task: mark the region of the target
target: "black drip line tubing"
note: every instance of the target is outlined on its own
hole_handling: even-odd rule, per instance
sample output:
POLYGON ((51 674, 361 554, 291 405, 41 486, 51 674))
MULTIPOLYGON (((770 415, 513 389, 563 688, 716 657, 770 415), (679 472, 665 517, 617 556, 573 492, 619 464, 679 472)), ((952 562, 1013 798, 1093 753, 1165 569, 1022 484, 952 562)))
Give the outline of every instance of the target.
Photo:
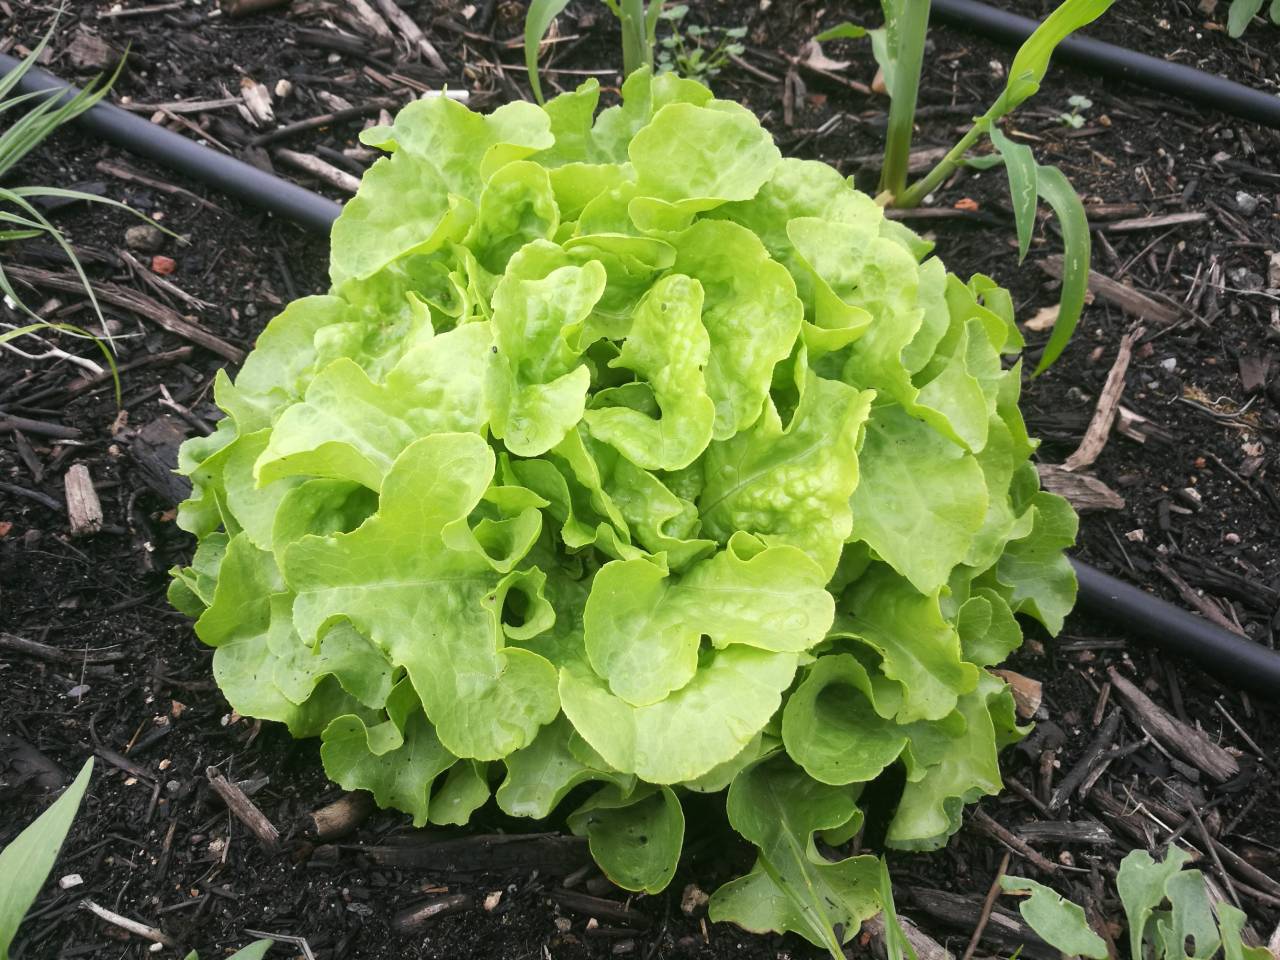
MULTIPOLYGON (((1079 580, 1078 608, 1117 624, 1127 633, 1136 634, 1168 652, 1184 656, 1231 685, 1263 694, 1280 695, 1280 653, 1237 635, 1078 560, 1071 559, 1079 580)), ((280 214, 315 232, 327 232, 342 208, 339 204, 166 129, 108 103, 100 102, 77 119, 81 127, 116 145, 206 183, 257 208, 280 214)), ((17 92, 75 88, 34 67, 20 81, 17 92)), ((969 0, 933 0, 935 9, 947 16, 962 8, 986 8, 969 0)), ((12 56, 0 55, 0 71, 7 71, 18 63, 12 56)), ((1001 20, 1020 21, 1028 34, 1035 22, 1000 13, 1001 20)), ((1023 35, 1008 31, 994 38, 1019 41, 1023 35)), ((1089 41, 1090 47, 1117 48, 1089 41)))

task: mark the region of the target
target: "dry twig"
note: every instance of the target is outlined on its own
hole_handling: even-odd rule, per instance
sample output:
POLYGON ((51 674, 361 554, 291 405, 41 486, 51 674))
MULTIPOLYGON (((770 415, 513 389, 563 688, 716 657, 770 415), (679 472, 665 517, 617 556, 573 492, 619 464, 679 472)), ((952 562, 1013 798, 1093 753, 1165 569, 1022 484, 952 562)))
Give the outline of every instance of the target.
POLYGON ((275 849, 279 843, 279 834, 278 830, 237 784, 227 779, 213 766, 206 769, 206 775, 212 788, 226 804, 229 810, 249 828, 266 848, 275 849))

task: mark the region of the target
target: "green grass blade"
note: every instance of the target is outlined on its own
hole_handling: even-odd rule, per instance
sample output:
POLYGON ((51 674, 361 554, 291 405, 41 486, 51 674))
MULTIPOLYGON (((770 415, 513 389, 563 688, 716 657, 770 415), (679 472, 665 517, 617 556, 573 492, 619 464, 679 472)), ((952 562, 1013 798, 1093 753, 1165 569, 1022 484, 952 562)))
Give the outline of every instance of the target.
POLYGON ((71 189, 40 186, 11 188, 9 192, 16 196, 25 198, 36 197, 48 197, 97 203, 115 208, 128 213, 174 238, 179 238, 178 234, 158 223, 144 213, 114 199, 71 189))
MULTIPOLYGON (((56 330, 93 341, 103 355, 112 377, 117 408, 122 404, 122 385, 114 356, 104 341, 83 328, 74 325, 37 320, 37 322, 0 333, 0 345, 22 336, 47 329, 56 330)), ((18 300, 0 267, 0 290, 21 306, 24 311, 31 315, 36 316, 18 300)))
POLYGON ((1111 6, 1114 0, 1065 0, 1037 28, 1019 49, 1009 69, 1006 88, 988 116, 995 120, 1011 111, 1037 91, 1047 71, 1050 59, 1057 46, 1072 33, 1095 20, 1111 6))
POLYGON ((1007 176, 1019 245, 1019 263, 1026 258, 1034 229, 1038 197, 1038 165, 1030 147, 1013 141, 1004 135, 996 125, 992 124, 988 131, 993 144, 1003 158, 1007 176))
POLYGON ((885 948, 888 960, 918 960, 915 949, 907 939, 898 919, 892 889, 892 883, 885 858, 880 857, 880 898, 883 910, 885 948))
POLYGON ((1060 224, 1064 245, 1063 272, 1058 318, 1034 375, 1039 375, 1056 361, 1063 351, 1076 327, 1082 312, 1087 289, 1091 250, 1091 238, 1086 214, 1080 198, 1065 175, 1055 167, 1039 166, 1037 175, 1038 191, 1054 210, 1060 224))
POLYGON ((104 332, 108 343, 114 346, 98 301, 83 267, 73 249, 59 230, 17 191, 4 189, 0 189, 0 200, 6 200, 25 210, 29 216, 41 226, 63 250, 69 259, 74 270, 85 289, 95 314, 104 332))
POLYGON ((9 947, 25 914, 35 899, 53 867, 88 785, 93 767, 93 759, 89 758, 71 785, 56 801, 0 853, 0 960, 8 960, 9 947))
POLYGON ((568 0, 531 0, 526 18, 524 36, 525 59, 530 85, 535 98, 539 104, 545 102, 540 83, 538 68, 538 54, 541 41, 546 35, 556 16, 567 6, 568 0))
POLYGON ((10 109, 39 98, 43 96, 48 96, 51 91, 45 90, 35 90, 9 98, 0 102, 0 115, 10 109))
POLYGON ((0 138, 0 175, 7 171, 40 142, 59 127, 80 115, 103 99, 116 79, 124 63, 123 58, 113 74, 107 81, 96 86, 97 79, 59 106, 61 93, 56 92, 0 138), (21 139, 11 145, 9 139, 15 129, 20 127, 24 130, 21 139), (35 119, 29 127, 25 122, 34 115, 35 119))
POLYGON ((845 21, 820 33, 813 39, 819 43, 837 39, 859 39, 867 36, 870 31, 849 21, 845 21))
POLYGON ((52 37, 57 24, 57 17, 55 21, 30 53, 15 67, 2 77, 0 77, 0 98, 6 96, 26 73, 37 61, 52 37))
POLYGON ((260 939, 241 949, 226 960, 261 960, 273 944, 273 941, 266 939, 260 939))

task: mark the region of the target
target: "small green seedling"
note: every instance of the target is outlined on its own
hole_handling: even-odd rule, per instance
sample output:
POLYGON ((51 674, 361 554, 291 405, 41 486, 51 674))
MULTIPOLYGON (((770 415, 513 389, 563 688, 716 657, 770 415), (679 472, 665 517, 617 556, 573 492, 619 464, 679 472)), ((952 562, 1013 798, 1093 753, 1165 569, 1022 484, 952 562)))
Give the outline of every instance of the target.
POLYGON ((1071 108, 1070 112, 1064 112, 1059 115, 1059 120, 1065 125, 1078 130, 1083 127, 1085 121, 1084 112, 1093 107, 1093 102, 1087 97, 1080 95, 1074 95, 1068 98, 1068 104, 1071 108))
POLYGON ((0 960, 8 960, 10 946, 23 919, 53 867, 89 783, 94 761, 90 757, 67 790, 42 814, 19 834, 0 854, 0 960))
POLYGON ((715 26, 705 27, 694 24, 681 27, 681 22, 687 15, 689 9, 687 3, 664 9, 661 18, 669 23, 671 32, 659 42, 656 64, 658 73, 670 72, 705 83, 716 76, 732 57, 740 56, 746 51, 741 41, 747 33, 746 27, 727 28, 715 26))
MULTIPOLYGON (((1208 960, 1220 954, 1222 960, 1271 960, 1271 954, 1265 948, 1245 946, 1241 935, 1247 916, 1233 905, 1212 901, 1202 872, 1183 869, 1190 856, 1178 847, 1170 847, 1164 861, 1156 861, 1144 850, 1131 851, 1122 861, 1115 884, 1128 921, 1130 956, 1138 960, 1184 960, 1188 956, 1208 960), (1187 952, 1188 940, 1194 944, 1194 950, 1187 952)), ((1001 885, 1006 892, 1030 895, 1018 905, 1021 915, 1035 933, 1066 956, 1080 956, 1103 960, 1109 955, 1105 942, 1089 927, 1082 908, 1035 881, 1015 876, 1002 876, 1001 885)))

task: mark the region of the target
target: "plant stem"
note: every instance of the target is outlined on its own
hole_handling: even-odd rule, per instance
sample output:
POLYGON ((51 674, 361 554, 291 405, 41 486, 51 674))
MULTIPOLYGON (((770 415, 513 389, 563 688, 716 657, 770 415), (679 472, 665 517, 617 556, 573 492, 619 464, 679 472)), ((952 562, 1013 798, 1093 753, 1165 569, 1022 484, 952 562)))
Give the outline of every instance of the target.
POLYGON ((897 198, 906 187, 907 172, 930 8, 930 0, 905 0, 896 27, 896 49, 890 52, 894 62, 894 72, 886 144, 880 189, 897 198))
POLYGON ((622 12, 621 19, 623 43, 624 73, 629 75, 642 66, 652 67, 652 48, 647 41, 648 34, 644 0, 622 0, 621 7, 622 12))
POLYGON ((896 194, 895 206, 902 208, 912 208, 917 206, 958 167, 964 155, 977 141, 985 128, 986 116, 975 122, 962 138, 925 177, 919 180, 910 187, 896 194))

